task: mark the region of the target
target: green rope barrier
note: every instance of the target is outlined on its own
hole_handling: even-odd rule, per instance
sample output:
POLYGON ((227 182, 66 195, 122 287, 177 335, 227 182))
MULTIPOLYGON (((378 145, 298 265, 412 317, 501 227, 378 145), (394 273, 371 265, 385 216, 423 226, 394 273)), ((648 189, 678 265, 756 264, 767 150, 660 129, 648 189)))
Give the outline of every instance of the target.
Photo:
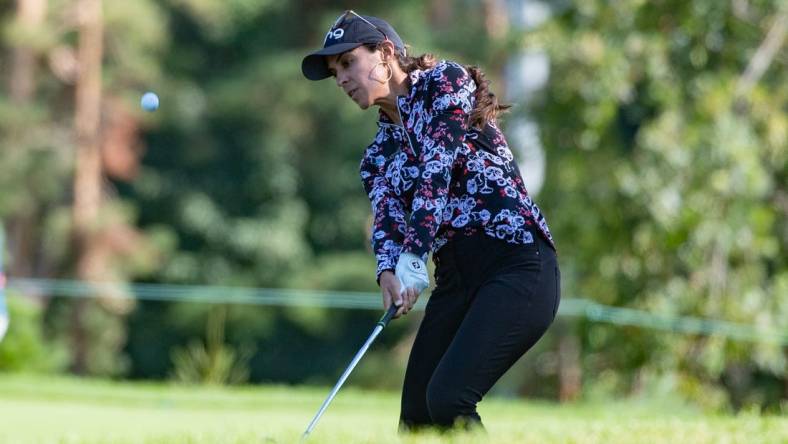
MULTIPOLYGON (((72 280, 28 278, 9 278, 8 288, 24 294, 35 294, 43 296, 84 297, 94 297, 104 294, 110 294, 116 297, 153 301, 181 301, 203 303, 275 306, 303 306, 350 309, 366 309, 377 310, 381 309, 380 294, 372 292, 350 292, 284 289, 249 288, 241 287, 101 282, 94 283, 72 280)), ((776 331, 751 325, 718 320, 684 316, 672 316, 656 314, 636 309, 602 305, 587 299, 577 298, 563 298, 558 315, 565 316, 582 317, 593 321, 687 334, 718 335, 735 340, 783 345, 788 347, 788 331, 776 331)), ((427 300, 423 297, 413 309, 423 310, 427 300)))

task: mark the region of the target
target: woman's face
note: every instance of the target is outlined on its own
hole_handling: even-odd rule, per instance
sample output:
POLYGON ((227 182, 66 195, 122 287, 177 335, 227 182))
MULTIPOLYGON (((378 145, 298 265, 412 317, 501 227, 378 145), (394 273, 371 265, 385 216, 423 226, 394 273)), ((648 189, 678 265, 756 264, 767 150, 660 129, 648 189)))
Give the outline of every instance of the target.
POLYGON ((362 46, 336 56, 327 56, 326 60, 329 70, 335 79, 338 86, 363 110, 378 102, 387 96, 391 93, 386 79, 389 75, 386 67, 381 63, 381 51, 370 51, 367 47, 362 46))

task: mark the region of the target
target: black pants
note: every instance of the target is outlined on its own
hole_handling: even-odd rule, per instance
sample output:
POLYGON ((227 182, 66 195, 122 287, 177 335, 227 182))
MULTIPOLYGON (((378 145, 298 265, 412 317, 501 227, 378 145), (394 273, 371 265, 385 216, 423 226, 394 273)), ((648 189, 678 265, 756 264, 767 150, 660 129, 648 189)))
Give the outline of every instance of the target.
POLYGON ((482 425, 475 406, 500 377, 529 349, 540 339, 554 319, 560 300, 560 275, 555 253, 548 243, 535 233, 535 244, 513 245, 482 234, 448 242, 434 257, 436 286, 430 297, 409 358, 402 395, 400 429, 404 431, 426 426, 450 427, 460 423, 467 425, 482 425))

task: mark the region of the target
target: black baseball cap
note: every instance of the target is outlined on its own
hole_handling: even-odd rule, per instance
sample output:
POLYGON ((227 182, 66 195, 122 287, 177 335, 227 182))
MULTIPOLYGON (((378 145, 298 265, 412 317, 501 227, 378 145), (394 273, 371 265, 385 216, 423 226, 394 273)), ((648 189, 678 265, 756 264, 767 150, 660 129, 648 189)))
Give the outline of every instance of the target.
POLYGON ((308 55, 302 60, 302 73, 309 80, 321 80, 331 76, 325 61, 325 56, 340 54, 366 44, 378 43, 387 40, 391 41, 401 54, 405 56, 405 47, 401 39, 391 25, 385 21, 376 17, 359 15, 350 10, 342 14, 326 35, 323 48, 308 55))

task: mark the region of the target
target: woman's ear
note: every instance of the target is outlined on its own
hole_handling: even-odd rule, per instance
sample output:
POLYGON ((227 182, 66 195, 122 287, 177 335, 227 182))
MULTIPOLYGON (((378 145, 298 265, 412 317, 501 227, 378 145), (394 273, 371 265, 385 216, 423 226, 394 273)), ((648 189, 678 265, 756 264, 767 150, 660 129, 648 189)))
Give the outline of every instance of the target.
POLYGON ((396 53, 394 45, 391 41, 387 40, 380 44, 379 48, 381 52, 381 59, 387 62, 391 61, 395 59, 395 53, 396 53))

